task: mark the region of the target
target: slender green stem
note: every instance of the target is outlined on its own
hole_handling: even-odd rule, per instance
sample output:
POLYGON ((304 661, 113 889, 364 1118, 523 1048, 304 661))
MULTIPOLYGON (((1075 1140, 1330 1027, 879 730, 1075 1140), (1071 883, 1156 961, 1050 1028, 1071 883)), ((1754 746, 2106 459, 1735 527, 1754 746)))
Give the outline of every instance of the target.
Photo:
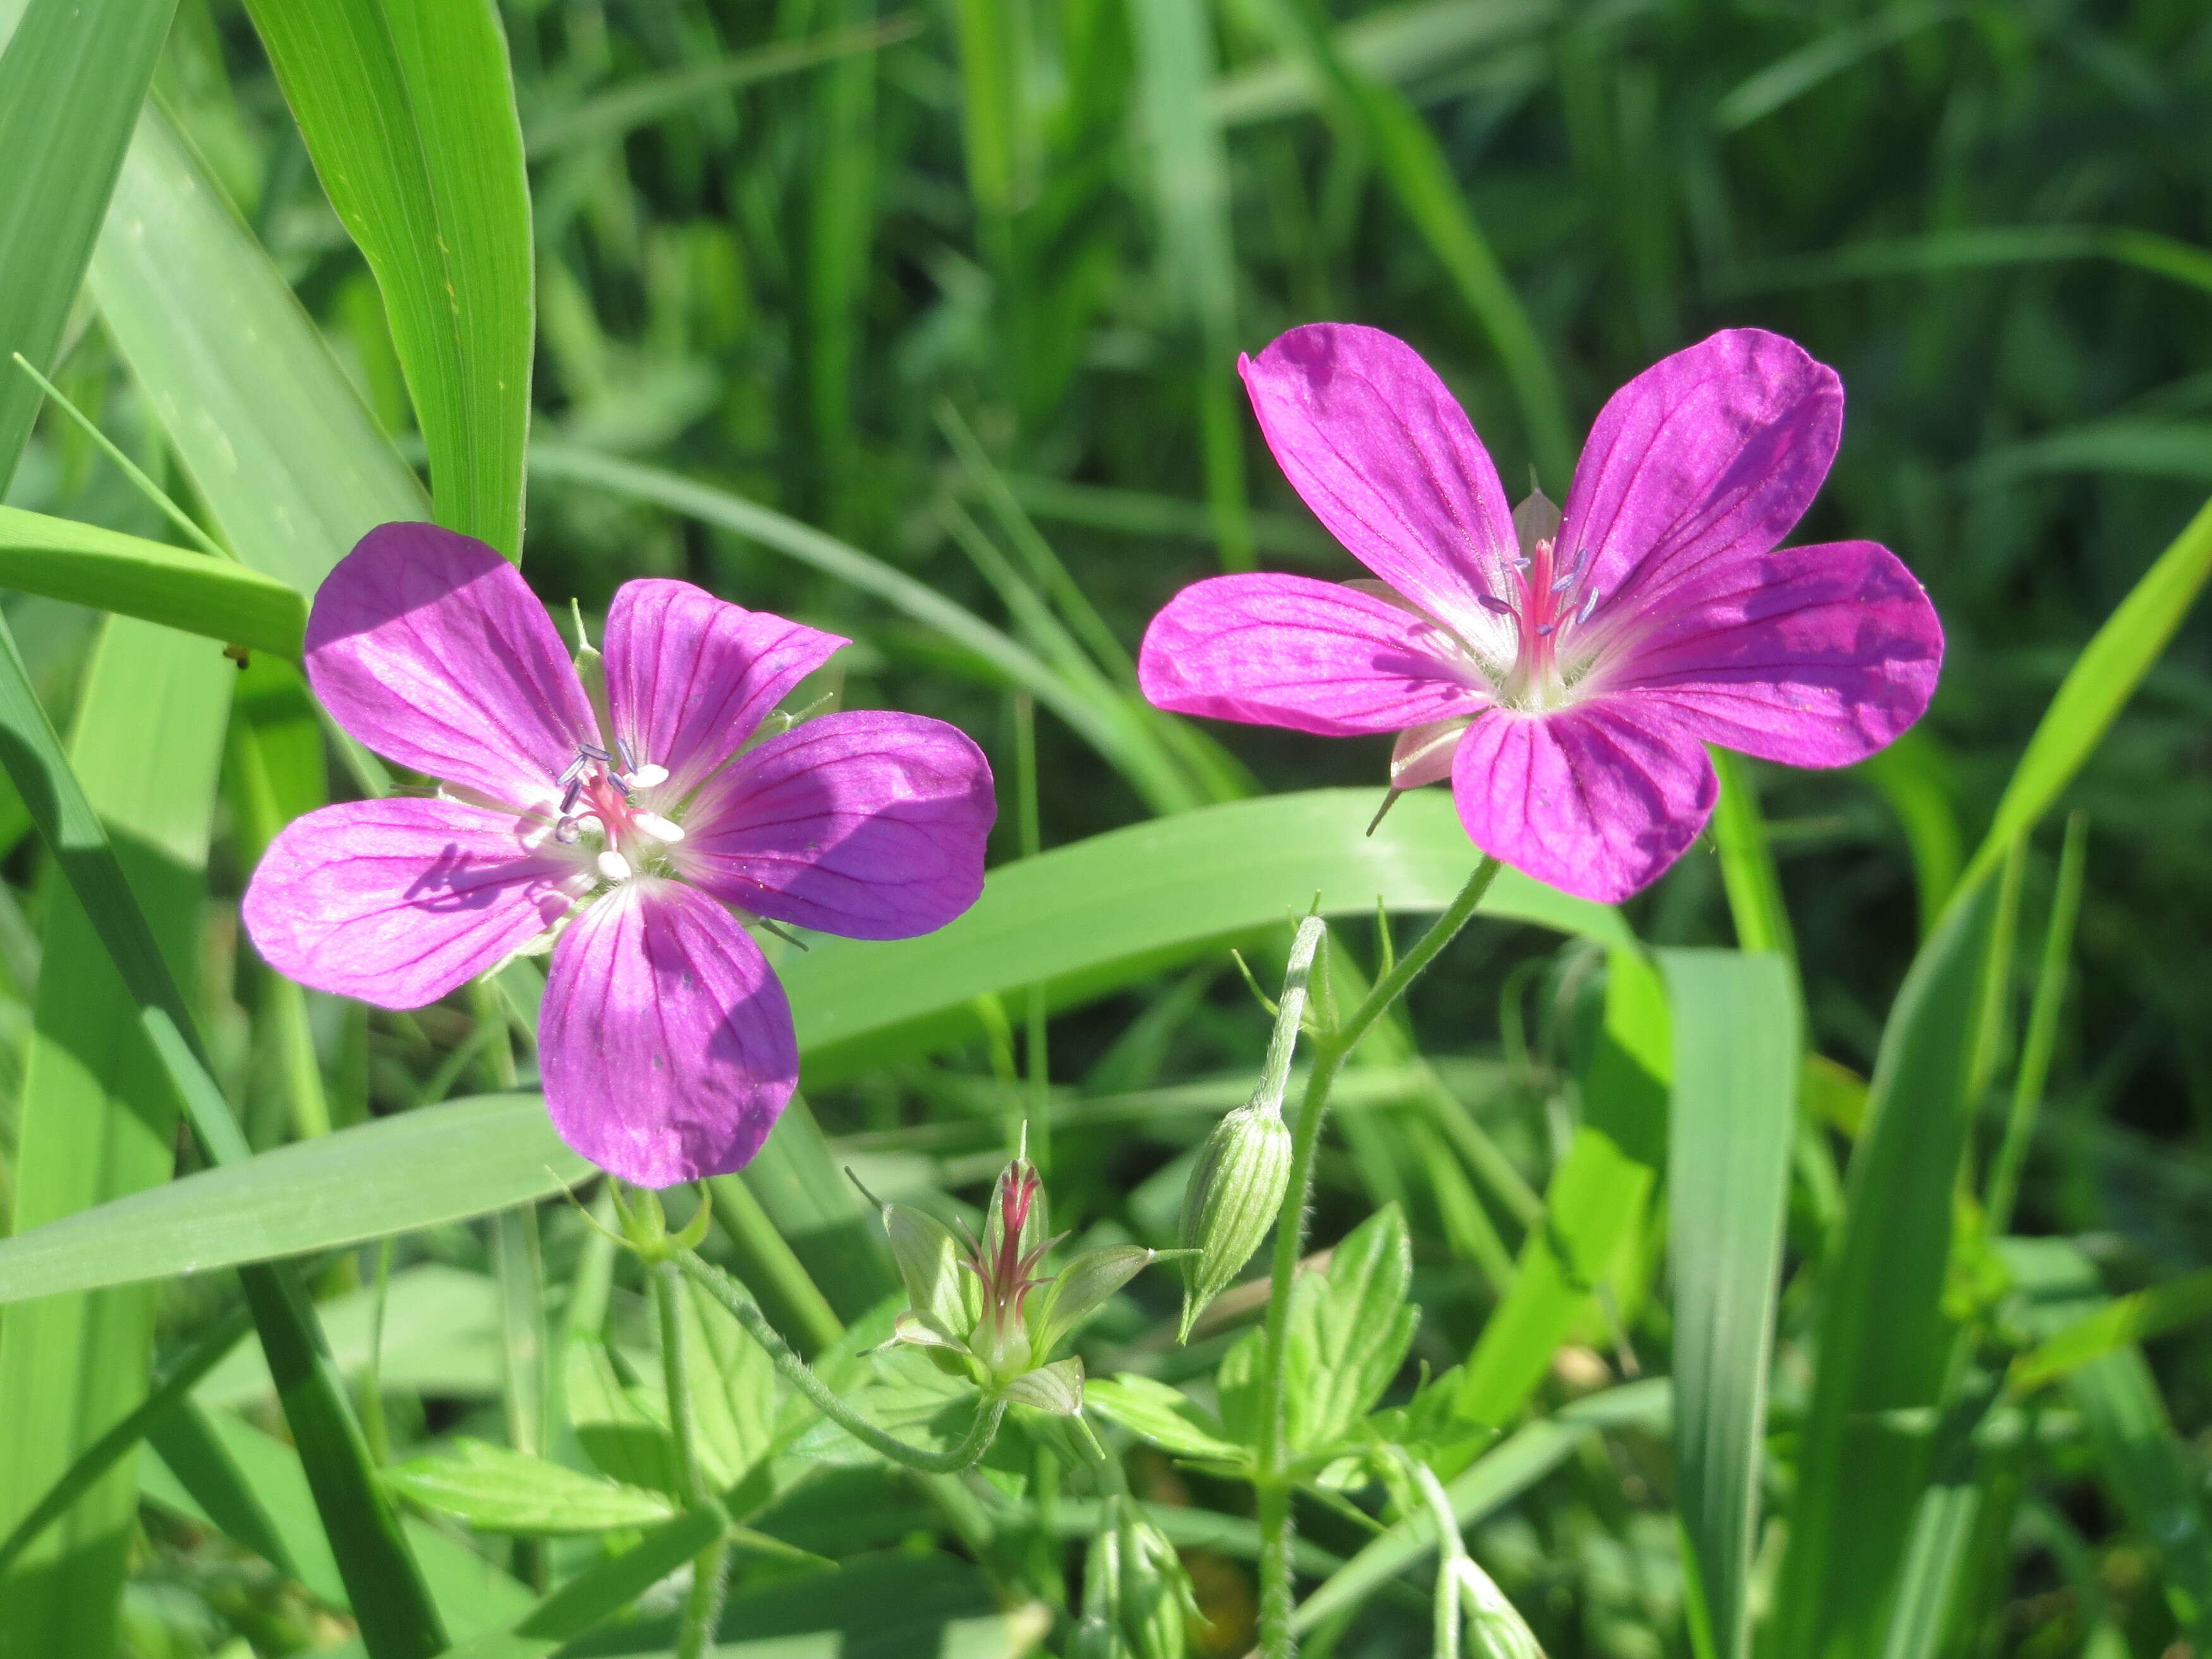
POLYGON ((2082 892, 2086 852, 2087 818, 2078 811, 2069 818, 2040 964, 2004 1134, 1990 1173, 1985 1206, 1985 1226, 1992 1237, 2004 1233, 2009 1226, 2053 1052, 2082 892))
MULTIPOLYGON (((653 1269, 653 1293, 659 1333, 665 1389, 684 1502, 688 1507, 698 1507, 712 1499, 698 1455, 696 1412, 690 1395, 687 1332, 680 1303, 684 1292, 682 1272, 673 1261, 660 1261, 653 1269)), ((727 1538, 725 1531, 694 1558, 692 1582, 683 1608, 676 1650, 677 1659, 703 1659, 714 1643, 727 1562, 727 1538)))
MULTIPOLYGON (((1051 1159, 1046 985, 1041 981, 1027 988, 1024 1058, 1029 1089, 1019 1145, 1042 1176, 1050 1175, 1051 1159)), ((1014 702, 1018 787, 1018 811, 1020 852, 1024 859, 1037 856, 1042 847, 1034 699, 1025 690, 1016 694, 1014 702)))
POLYGON ((737 1283, 694 1252, 686 1251, 676 1258, 683 1271, 709 1292, 767 1352, 781 1375, 828 1417, 869 1448, 896 1462, 925 1474, 948 1474, 964 1471, 979 1461, 994 1440, 1006 1409, 1004 1401, 990 1401, 978 1412, 969 1431, 959 1443, 942 1452, 931 1452, 906 1443, 858 1414, 827 1385, 786 1342, 737 1283))
POLYGON ((1289 1180, 1278 1219, 1261 1359, 1262 1412, 1255 1478, 1257 1515, 1261 1528, 1261 1654, 1267 1659, 1290 1659, 1296 1648, 1290 1624, 1293 1601, 1291 1499, 1284 1408, 1284 1364, 1291 1291, 1303 1251, 1305 1216, 1319 1137, 1331 1089, 1347 1054, 1474 915, 1500 868, 1498 860, 1486 854, 1449 906, 1347 1017, 1314 1041, 1312 1066, 1292 1130, 1292 1152, 1289 1180))

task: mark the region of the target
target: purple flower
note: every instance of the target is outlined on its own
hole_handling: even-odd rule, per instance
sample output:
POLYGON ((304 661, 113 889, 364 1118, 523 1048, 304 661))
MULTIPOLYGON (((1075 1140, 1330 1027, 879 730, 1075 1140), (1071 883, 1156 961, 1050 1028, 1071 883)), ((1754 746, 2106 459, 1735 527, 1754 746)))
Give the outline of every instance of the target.
POLYGON ((1364 326, 1316 324, 1290 331, 1241 367, 1264 434, 1285 474, 1330 532, 1380 580, 1337 584, 1276 574, 1202 580, 1174 598, 1147 629, 1139 670, 1146 696, 1166 709, 1335 736, 1395 732, 1394 790, 1450 778, 1459 815, 1476 846, 1543 882, 1595 901, 1619 901, 1655 880, 1698 836, 1717 796, 1708 741, 1789 765, 1829 767, 1858 761, 1897 738, 1926 708, 1942 663, 1942 629, 1921 586, 1887 550, 1863 540, 1778 550, 1819 489, 1839 441, 1844 396, 1837 376, 1789 340, 1757 330, 1726 331, 1661 362, 1615 393, 1601 413, 1577 468, 1563 514, 1537 494, 1510 513, 1496 471, 1465 415, 1430 368, 1402 341, 1364 326))
POLYGON ((981 891, 985 839, 996 813, 988 764, 967 736, 937 720, 885 711, 829 714, 745 748, 781 697, 847 641, 666 580, 630 581, 615 595, 592 690, 571 663, 545 613, 514 568, 483 544, 425 524, 391 524, 368 535, 319 589, 307 632, 307 669, 317 695, 349 732, 393 761, 442 781, 435 797, 358 801, 308 813, 278 836, 256 872, 242 904, 246 927, 270 965, 308 986, 397 1009, 430 1003, 557 927, 539 1031, 544 1087, 556 1128, 582 1155, 635 1184, 653 1188, 739 1168, 754 1156, 795 1086, 799 1057, 786 995, 744 924, 757 917, 849 937, 885 940, 930 932, 964 912, 981 891))

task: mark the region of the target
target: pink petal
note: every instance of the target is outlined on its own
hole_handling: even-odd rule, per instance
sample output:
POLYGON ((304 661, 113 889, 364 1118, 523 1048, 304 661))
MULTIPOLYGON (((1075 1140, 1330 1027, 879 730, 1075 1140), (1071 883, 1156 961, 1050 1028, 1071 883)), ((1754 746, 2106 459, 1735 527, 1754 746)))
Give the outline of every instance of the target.
POLYGON ((1668 603, 1686 607, 1626 648, 1607 675, 1607 693, 1656 698, 1680 713, 1682 726, 1706 739, 1770 760, 1805 767, 1851 763, 1885 746, 1921 717, 1936 687, 1945 646, 1941 624, 1921 585, 1887 549, 1862 540, 1715 559, 1670 591, 1668 603))
POLYGON ((404 766, 518 807, 539 805, 556 793, 555 780, 584 742, 597 742, 597 724, 575 672, 544 611, 514 567, 483 543, 428 524, 393 523, 374 528, 334 568, 316 594, 306 633, 306 666, 315 691, 341 725, 363 744, 404 766))
POLYGON ((1558 544, 1560 564, 1570 568, 1587 550, 1592 561, 1588 582, 1600 595, 1605 615, 1653 602, 1669 585, 1708 559, 1734 552, 1765 553, 1789 533, 1816 494, 1832 460, 1841 430, 1844 392, 1835 374, 1786 338, 1756 329, 1724 331, 1662 361, 1613 393, 1592 428, 1572 480, 1558 544))
POLYGON ((242 920, 261 956, 279 973, 315 988, 392 1008, 413 1008, 430 1003, 488 969, 544 931, 569 908, 572 890, 585 884, 567 851, 534 852, 524 837, 544 831, 514 816, 446 799, 393 798, 328 806, 295 820, 273 842, 255 871, 242 902, 242 920))
POLYGON ((629 581, 617 592, 607 617, 605 647, 611 718, 638 763, 663 765, 672 775, 661 799, 680 801, 742 744, 799 682, 849 641, 763 612, 745 611, 684 581, 653 580, 629 581))
POLYGON ((678 859, 682 873, 726 902, 777 921, 855 939, 897 939, 931 932, 966 911, 981 890, 986 841, 996 814, 992 775, 984 755, 962 732, 941 721, 899 713, 854 711, 822 716, 748 751, 709 785, 689 815, 678 859))
POLYGON ((1717 778, 1702 744, 1664 717, 1649 718, 1622 698, 1605 697, 1537 717, 1497 711, 1475 721, 1456 750, 1452 775, 1455 801, 1474 844, 1522 872, 1568 893, 1603 903, 1622 901, 1657 878, 1697 838, 1717 797, 1717 778))
POLYGON ((1338 737, 1395 730, 1472 713, 1488 701, 1475 687, 1480 677, 1436 624, 1398 603, 1343 585, 1282 574, 1240 574, 1207 579, 1182 591, 1152 619, 1142 644, 1138 673, 1144 695, 1156 706, 1175 711, 1338 737))
POLYGON ((633 1184, 656 1188, 739 1169, 756 1155, 795 1087, 799 1060, 788 1003, 763 955, 737 921, 710 898, 676 882, 645 880, 627 883, 602 897, 573 924, 556 945, 541 1015, 541 1066, 549 1109, 558 1133, 582 1156, 633 1184))
POLYGON ((1332 534, 1371 571, 1431 614, 1462 629, 1480 625, 1480 595, 1507 593, 1503 573, 1517 551, 1510 510, 1493 465, 1460 405, 1429 366, 1407 344, 1381 331, 1352 325, 1314 324, 1290 331, 1240 368, 1267 441, 1286 477, 1332 534))

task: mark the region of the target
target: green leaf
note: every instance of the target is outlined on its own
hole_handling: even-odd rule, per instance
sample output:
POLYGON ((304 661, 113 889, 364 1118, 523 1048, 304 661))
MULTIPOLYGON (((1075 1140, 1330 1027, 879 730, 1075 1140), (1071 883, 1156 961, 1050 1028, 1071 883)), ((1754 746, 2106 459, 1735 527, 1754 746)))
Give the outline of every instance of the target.
POLYGON ((9 33, 0 20, 0 155, 8 157, 8 189, 0 194, 0 490, 3 490, 36 418, 42 393, 11 360, 17 352, 40 370, 51 367, 174 9, 174 0, 31 0, 9 33))
MULTIPOLYGON (((1364 833, 1376 801, 1372 790, 1314 791, 1218 805, 1097 836, 991 872, 977 904, 949 927, 918 939, 866 944, 825 937, 777 964, 791 999, 809 1080, 819 1085, 896 1055, 969 1040, 982 1030, 967 1005, 973 998, 1048 981, 1057 1006, 1075 1006, 1285 919, 1286 904, 1320 894, 1321 915, 1373 916, 1378 897, 1391 912, 1441 911, 1463 885, 1476 855, 1444 791, 1407 793, 1370 837, 1364 833)), ((1631 937, 1616 910, 1566 896, 1510 869, 1502 871, 1483 902, 1483 913, 1616 943, 1631 937)))
POLYGON ((333 207, 365 256, 384 298, 392 342, 412 396, 428 452, 438 521, 519 558, 534 328, 530 203, 504 33, 491 0, 249 0, 248 8, 333 207))
MULTIPOLYGON (((1550 1419, 1529 1424, 1492 1449, 1446 1484, 1454 1513, 1463 1529, 1503 1508, 1566 1461, 1583 1440, 1617 1417, 1649 1427, 1653 1406, 1664 1409, 1669 1387, 1662 1378, 1626 1384, 1589 1397, 1550 1419)), ((1398 1522, 1365 1545, 1294 1610, 1292 1630, 1303 1635, 1328 1620, 1342 1617, 1438 1545, 1435 1523, 1424 1507, 1398 1522)))
POLYGON ((451 1454, 413 1459, 386 1470, 385 1480, 390 1489, 415 1503, 453 1516, 472 1528, 507 1534, 574 1534, 652 1525, 672 1516, 677 1506, 663 1493, 587 1475, 541 1459, 466 1437, 455 1441, 451 1454))
POLYGON ((1339 50, 1328 9, 1316 0, 1268 0, 1262 14, 1273 32, 1303 58, 1313 77, 1328 88, 1331 113, 1341 137, 1365 148, 1394 196, 1500 358, 1520 407, 1528 441, 1540 471, 1561 488, 1571 471, 1577 446, 1570 434, 1559 384, 1529 317, 1469 207, 1442 145, 1412 103, 1396 88, 1364 71, 1339 50))
POLYGON ((540 1097, 515 1094, 457 1102, 377 1121, 310 1141, 298 1142, 135 1195, 97 1213, 81 1212, 39 1232, 0 1243, 0 1302, 313 1251, 489 1212, 530 1200, 587 1178, 593 1171, 554 1135, 540 1097), (133 1238, 132 1251, 113 1249, 119 1235, 133 1238))
POLYGON ((564 1398, 571 1425, 592 1464, 617 1481, 670 1493, 680 1492, 683 1483, 677 1449, 659 1397, 624 1382, 607 1346, 598 1340, 579 1337, 571 1340, 566 1359, 564 1398))
POLYGON ((1625 1281, 1626 1265, 1640 1235, 1663 1154, 1670 1043, 1663 984, 1651 963, 1632 946, 1610 951, 1603 1027, 1583 1080, 1583 1117, 1547 1186, 1545 1223, 1528 1233, 1510 1290, 1486 1324, 1466 1367, 1458 1410, 1466 1421, 1499 1429, 1522 1408, 1561 1344, 1594 1314, 1615 1321, 1638 1287, 1625 1281), (1599 1286, 1607 1289, 1613 1306, 1600 1305, 1599 1286))
POLYGON ((153 107, 143 115, 88 276, 104 322, 228 544, 245 563, 307 594, 368 530, 382 522, 424 518, 428 504, 289 289, 166 117, 153 107))
MULTIPOLYGON (((1333 1249, 1326 1271, 1304 1273, 1293 1285, 1284 1352, 1285 1433, 1287 1445, 1307 1458, 1330 1456, 1380 1397, 1404 1361, 1419 1313, 1405 1301, 1411 1268, 1410 1246, 1401 1212, 1394 1203, 1384 1207, 1333 1249)), ((1262 1331, 1249 1332, 1224 1359, 1218 1376, 1224 1422, 1233 1438, 1257 1444, 1261 1411, 1260 1379, 1262 1331)))
POLYGON ((298 590, 243 566, 99 527, 0 506, 0 586, 82 605, 295 660, 301 655, 307 605, 298 590))
POLYGON ((1249 1459, 1249 1450, 1225 1438, 1220 1425, 1200 1406, 1171 1385, 1137 1374, 1124 1373, 1114 1378, 1092 1378, 1087 1385, 1086 1407, 1174 1455, 1231 1463, 1249 1459))
POLYGON ((1823 1280, 1814 1346, 1819 1359, 1804 1425, 1778 1605, 1778 1652, 1786 1659, 1824 1659, 1874 1640, 1927 1472, 1928 1444, 1884 1427, 1882 1413, 1936 1404, 1952 1340, 1940 1307, 1952 1235, 1953 1197, 1966 1128, 1966 1083, 1979 1027, 1987 948, 1997 908, 1996 884, 1985 881, 1963 890, 1916 958, 1884 1030, 1864 1129, 1856 1144, 1847 1177, 1845 1216, 1823 1280))
POLYGON ((1085 1381, 1082 1360, 1076 1356, 1019 1375, 1001 1390, 1004 1398, 1012 1403, 1028 1406, 1060 1418, 1080 1414, 1085 1399, 1085 1381))
POLYGON ((2148 569, 2076 658, 2031 739, 2001 799, 1990 828, 1961 881, 1969 884, 1989 873, 2009 846, 2033 828, 2085 763, 2125 702, 2164 650, 2212 571, 2212 502, 2208 502, 2148 569))
POLYGON ((1748 1652, 1747 1585, 1758 1520, 1758 1488, 1773 1316, 1778 1286, 1800 1065, 1796 988, 1787 964, 1779 955, 1669 949, 1659 954, 1668 996, 1673 1059, 1667 1182, 1674 1301, 1674 1461, 1677 1510, 1689 1543, 1687 1577, 1703 1652, 1730 1659, 1748 1652))
MULTIPOLYGON (((25 1050, 15 1225, 78 1224, 103 1203, 166 1183, 174 1165, 175 1103, 161 1064, 139 1028, 139 1011, 77 898, 64 886, 51 893, 33 1022, 25 1050)), ((91 801, 128 848, 131 890, 177 974, 190 982, 225 714, 235 670, 213 645, 126 619, 106 623, 90 662, 71 751, 91 801)), ((0 1528, 15 1527, 82 1451, 143 1399, 151 1354, 153 1304, 143 1288, 51 1299, 9 1311, 0 1329, 0 1528)), ((61 1654, 112 1646, 113 1610, 136 1507, 135 1485, 128 1467, 111 1469, 0 1583, 0 1618, 61 1654)))
POLYGON ((2091 1360, 2181 1328, 2212 1314, 2212 1269, 2206 1268, 2118 1299, 2053 1334, 2012 1363, 2008 1385, 2017 1392, 2031 1389, 2057 1379, 2091 1360))
POLYGON ((774 1366, 766 1352, 719 1303, 693 1280, 684 1279, 678 1312, 685 1327, 684 1354, 695 1419, 695 1444, 701 1466, 711 1486, 733 1486, 769 1455, 774 1447, 779 1400, 774 1366))

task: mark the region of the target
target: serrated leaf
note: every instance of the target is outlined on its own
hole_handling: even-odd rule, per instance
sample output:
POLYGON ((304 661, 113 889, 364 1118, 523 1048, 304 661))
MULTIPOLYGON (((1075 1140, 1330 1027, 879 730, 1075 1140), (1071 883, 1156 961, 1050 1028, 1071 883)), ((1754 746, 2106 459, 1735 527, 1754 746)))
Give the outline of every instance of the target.
POLYGON ((696 1426, 696 1448, 710 1486, 720 1490, 734 1486, 773 1449, 778 1403, 775 1372, 768 1355, 731 1315, 688 1277, 680 1308, 685 1328, 684 1350, 696 1426))
POLYGON ((571 1341, 566 1362, 564 1397, 570 1423, 580 1444, 596 1468, 616 1481, 670 1493, 682 1491, 681 1468, 674 1442, 665 1421, 646 1409, 617 1370, 613 1357, 602 1342, 580 1338, 571 1341))
POLYGON ((586 1534, 655 1524, 676 1513, 676 1504, 665 1494, 583 1474, 558 1464, 472 1439, 460 1439, 450 1455, 413 1459, 386 1471, 386 1482, 394 1492, 425 1507, 439 1510, 480 1530, 514 1534, 586 1534))
POLYGON ((1081 1358, 1073 1357, 1026 1372, 1005 1386, 1002 1395, 1012 1403, 1030 1406, 1056 1416, 1071 1417, 1080 1413, 1084 1406, 1085 1380, 1081 1358))
POLYGON ((1219 1420, 1172 1386, 1140 1375, 1124 1373, 1115 1377, 1091 1379, 1086 1387, 1086 1407, 1172 1455, 1231 1462, 1249 1456, 1249 1451, 1227 1439, 1219 1420))

